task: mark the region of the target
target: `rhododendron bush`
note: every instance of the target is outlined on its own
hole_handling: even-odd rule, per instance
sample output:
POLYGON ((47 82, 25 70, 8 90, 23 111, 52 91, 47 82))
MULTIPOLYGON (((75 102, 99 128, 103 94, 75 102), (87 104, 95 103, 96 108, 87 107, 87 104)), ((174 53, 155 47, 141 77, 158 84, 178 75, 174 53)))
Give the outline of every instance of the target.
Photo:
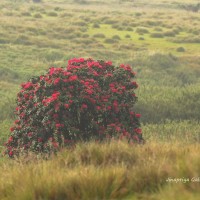
POLYGON ((125 138, 130 142, 135 142, 139 143, 143 141, 139 122, 140 114, 134 113, 134 105, 137 99, 134 91, 139 85, 132 79, 136 76, 129 65, 113 66, 111 62, 99 61, 95 61, 91 59, 76 58, 68 61, 67 68, 59 68, 51 67, 46 74, 39 77, 32 77, 29 81, 21 85, 21 90, 17 96, 17 104, 16 111, 17 119, 14 126, 11 129, 11 135, 6 144, 6 149, 5 153, 12 157, 22 151, 30 150, 36 152, 44 152, 48 153, 56 151, 63 146, 68 146, 74 144, 78 141, 96 140, 97 141, 108 140, 112 138, 119 139, 125 138))

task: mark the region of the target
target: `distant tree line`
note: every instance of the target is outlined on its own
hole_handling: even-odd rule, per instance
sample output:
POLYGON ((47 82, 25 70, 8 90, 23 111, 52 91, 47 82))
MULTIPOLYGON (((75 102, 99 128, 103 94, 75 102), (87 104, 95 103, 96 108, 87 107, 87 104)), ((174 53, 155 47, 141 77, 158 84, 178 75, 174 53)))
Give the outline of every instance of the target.
POLYGON ((184 5, 180 5, 180 8, 184 9, 188 11, 197 12, 200 10, 200 3, 196 3, 198 4, 190 4, 184 5))
POLYGON ((33 2, 38 3, 42 2, 42 0, 32 0, 33 2))
POLYGON ((88 3, 87 0, 74 0, 75 3, 83 4, 87 4, 88 3))

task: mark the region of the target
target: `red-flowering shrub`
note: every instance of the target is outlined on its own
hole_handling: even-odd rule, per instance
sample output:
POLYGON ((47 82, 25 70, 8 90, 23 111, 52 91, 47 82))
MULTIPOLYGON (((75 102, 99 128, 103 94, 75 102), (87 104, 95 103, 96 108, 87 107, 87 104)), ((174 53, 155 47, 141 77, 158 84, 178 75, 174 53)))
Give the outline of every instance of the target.
POLYGON ((133 107, 137 99, 134 92, 137 87, 137 83, 133 81, 135 75, 130 66, 122 64, 118 67, 113 66, 111 62, 95 61, 91 59, 76 58, 68 61, 67 68, 59 68, 51 67, 47 73, 39 77, 32 77, 29 81, 21 85, 22 89, 17 96, 17 101, 16 114, 18 119, 15 121, 15 125, 11 129, 11 135, 6 144, 6 153, 11 157, 19 153, 20 151, 29 150, 36 152, 50 152, 55 151, 61 146, 73 144, 79 141, 87 141, 92 139, 100 141, 113 137, 117 139, 127 138, 131 142, 139 142, 143 141, 139 121, 140 114, 134 112, 133 107))

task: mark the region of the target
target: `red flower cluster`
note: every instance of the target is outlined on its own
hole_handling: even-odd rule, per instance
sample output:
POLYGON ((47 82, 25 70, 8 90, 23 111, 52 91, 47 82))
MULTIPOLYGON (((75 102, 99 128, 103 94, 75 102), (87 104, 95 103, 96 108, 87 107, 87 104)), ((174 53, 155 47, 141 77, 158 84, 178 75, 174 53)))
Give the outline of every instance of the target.
POLYGON ((63 144, 69 145, 80 140, 86 141, 91 139, 100 140, 107 138, 126 138, 130 141, 140 142, 143 140, 139 120, 140 114, 136 114, 132 109, 137 99, 134 92, 137 87, 137 83, 133 81, 135 74, 129 65, 121 65, 118 67, 113 66, 111 61, 95 61, 91 59, 77 58, 68 61, 66 68, 57 68, 53 67, 45 74, 39 77, 31 78, 29 82, 21 84, 22 88, 17 97, 17 103, 16 114, 18 118, 15 122, 15 124, 11 129, 11 136, 6 144, 6 152, 10 157, 22 150, 31 150, 35 152, 49 152, 57 150, 63 144))

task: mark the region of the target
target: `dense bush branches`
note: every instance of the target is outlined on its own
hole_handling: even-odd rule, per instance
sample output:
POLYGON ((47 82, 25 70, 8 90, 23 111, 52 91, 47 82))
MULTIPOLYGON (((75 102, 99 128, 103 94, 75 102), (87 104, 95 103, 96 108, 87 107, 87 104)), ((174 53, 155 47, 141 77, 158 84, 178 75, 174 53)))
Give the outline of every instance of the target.
POLYGON ((78 141, 87 141, 93 139, 99 141, 112 138, 118 139, 127 138, 129 142, 143 142, 139 119, 140 115, 134 112, 133 107, 137 99, 134 92, 137 87, 137 83, 133 79, 135 75, 130 66, 122 64, 118 67, 113 66, 111 62, 95 61, 91 59, 77 58, 69 60, 66 68, 59 68, 51 67, 46 74, 39 77, 33 77, 27 82, 21 85, 21 90, 17 96, 17 104, 16 111, 17 119, 14 126, 11 129, 11 135, 8 140, 5 153, 12 157, 22 151, 30 150, 36 152, 44 152, 49 153, 55 151, 62 146, 74 144, 78 141))

